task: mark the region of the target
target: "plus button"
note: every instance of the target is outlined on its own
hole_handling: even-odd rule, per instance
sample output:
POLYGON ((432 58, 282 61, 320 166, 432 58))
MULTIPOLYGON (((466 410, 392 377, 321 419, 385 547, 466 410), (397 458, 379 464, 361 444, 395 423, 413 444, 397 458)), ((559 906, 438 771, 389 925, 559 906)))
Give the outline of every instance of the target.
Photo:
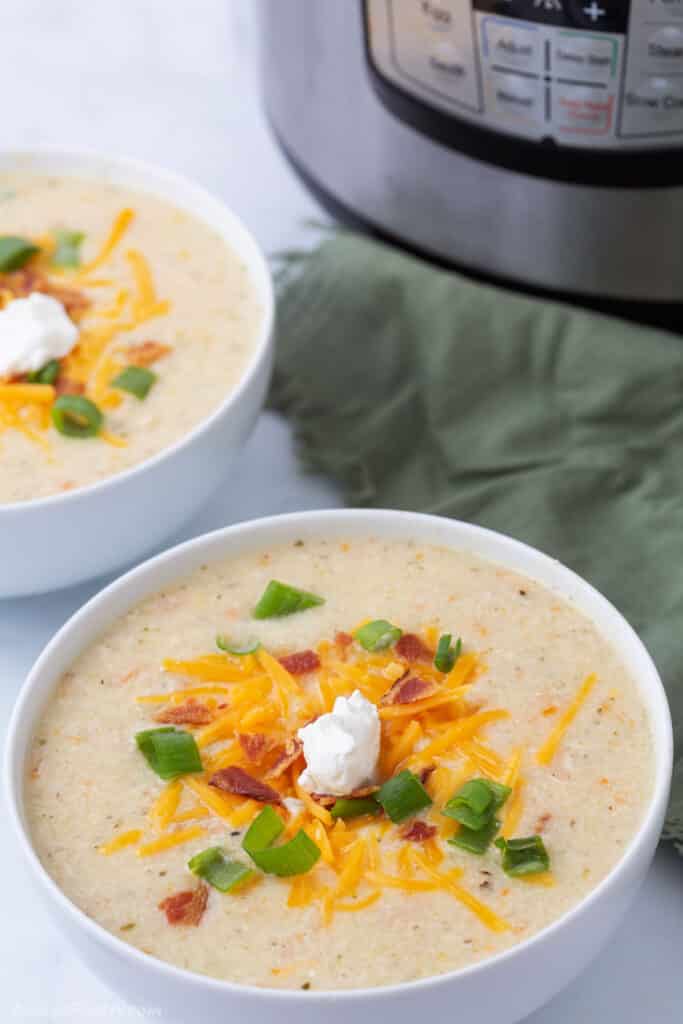
POLYGON ((585 14, 594 22, 598 21, 600 18, 605 16, 606 12, 595 0, 591 0, 593 1, 587 6, 583 8, 585 14))

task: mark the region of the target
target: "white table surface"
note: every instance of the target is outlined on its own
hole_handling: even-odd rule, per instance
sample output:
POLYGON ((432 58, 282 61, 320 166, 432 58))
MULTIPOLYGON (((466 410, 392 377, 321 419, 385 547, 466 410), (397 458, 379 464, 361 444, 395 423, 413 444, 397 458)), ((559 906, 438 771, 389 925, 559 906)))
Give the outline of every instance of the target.
MULTIPOLYGON (((256 36, 252 0, 59 0, 4 2, 0 19, 2 122, 0 145, 15 146, 48 143, 92 146, 156 161, 193 176, 222 196, 239 211, 268 251, 304 243, 311 237, 303 221, 321 212, 296 181, 271 140, 259 108, 255 67, 256 36)), ((527 1024, 589 1024, 617 1020, 622 1024, 679 1024, 683 1019, 683 863, 669 850, 661 850, 631 914, 606 950, 584 974, 548 1006, 532 1016, 527 1024)), ((149 1019, 112 994, 79 963, 36 901, 0 809, 0 1019, 86 1024, 103 1019, 149 1019)), ((226 486, 183 532, 182 539, 244 518, 339 503, 332 484, 303 475, 297 467, 287 426, 274 415, 265 414, 226 486)), ((0 603, 0 730, 3 734, 21 680, 48 637, 101 585, 101 581, 45 597, 0 603)))

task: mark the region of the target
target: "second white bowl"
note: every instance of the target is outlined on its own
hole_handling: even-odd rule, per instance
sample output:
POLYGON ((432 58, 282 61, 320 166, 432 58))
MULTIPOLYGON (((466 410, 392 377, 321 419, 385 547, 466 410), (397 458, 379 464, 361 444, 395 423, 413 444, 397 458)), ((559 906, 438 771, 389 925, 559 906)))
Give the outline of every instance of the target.
POLYGON ((161 543, 197 511, 226 476, 236 453, 243 447, 263 406, 271 374, 273 346, 274 297, 269 269, 258 244, 238 218, 221 201, 180 176, 140 162, 83 152, 50 150, 0 153, 0 171, 63 175, 99 180, 153 193, 209 223, 240 258, 249 273, 263 312, 254 352, 237 387, 211 415, 180 440, 143 463, 87 487, 38 500, 0 506, 0 598, 28 595, 64 587, 114 570, 137 559, 161 543))

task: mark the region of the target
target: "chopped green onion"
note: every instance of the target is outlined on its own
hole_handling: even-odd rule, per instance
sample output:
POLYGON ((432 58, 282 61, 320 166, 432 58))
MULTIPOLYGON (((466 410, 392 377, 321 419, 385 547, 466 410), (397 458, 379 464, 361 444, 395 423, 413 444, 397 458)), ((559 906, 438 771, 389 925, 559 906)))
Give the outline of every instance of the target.
POLYGON ((111 386, 130 393, 140 400, 144 400, 147 396, 153 385, 157 379, 157 375, 148 369, 131 365, 127 367, 111 380, 111 386))
POLYGON ((462 825, 460 827, 454 836, 448 839, 448 843, 477 855, 482 855, 488 848, 497 833, 501 822, 495 817, 482 827, 475 830, 462 825))
POLYGON ((292 840, 280 846, 276 846, 253 852, 250 855, 256 864, 263 872, 283 877, 289 877, 306 873, 317 863, 321 854, 318 847, 303 830, 299 830, 292 840))
POLYGON ((95 436, 99 433, 103 423, 103 416, 99 408, 90 400, 82 396, 65 394, 58 397, 52 406, 51 415, 54 426, 63 435, 76 438, 87 438, 95 436))
POLYGON ((365 798, 342 798, 337 800, 330 810, 331 816, 335 818, 347 819, 370 814, 376 814, 380 812, 381 808, 379 803, 372 797, 365 798))
POLYGON ((60 369, 60 363, 56 358, 46 363, 41 369, 29 373, 27 378, 30 383, 35 383, 47 385, 53 385, 56 381, 59 375, 60 369))
POLYGON ((39 251, 38 247, 28 240, 17 236, 0 236, 0 272, 7 272, 16 270, 22 267, 39 251))
POLYGON ((233 643, 224 635, 220 634, 216 636, 216 645, 219 649, 236 656, 243 656, 254 653, 262 646, 258 640, 254 640, 241 645, 233 643))
POLYGON ((462 647, 462 642, 460 637, 452 647, 452 634, 443 634, 439 639, 434 660, 434 664, 438 671, 446 674, 452 670, 460 655, 462 647))
POLYGON ((299 589, 275 580, 271 580, 253 611, 253 618, 258 619, 287 616, 325 603, 324 599, 313 593, 299 589))
POLYGON ((399 823, 426 807, 431 805, 432 801, 419 779, 411 771, 405 770, 387 781, 380 789, 376 795, 376 799, 382 806, 392 822, 399 823))
POLYGON ((56 241, 56 247, 52 256, 51 262, 53 266, 72 267, 76 267, 80 266, 80 247, 85 238, 85 234, 81 232, 62 229, 54 232, 54 236, 56 241))
POLYGON ((452 818, 467 828, 477 831, 488 825, 496 813, 503 805, 511 793, 510 788, 487 779, 478 778, 467 781, 446 804, 442 812, 446 816, 452 818))
POLYGON ((222 892, 229 892, 244 884, 254 876, 255 872, 250 868, 240 862, 228 859, 221 847, 211 847, 197 854, 189 860, 188 867, 193 873, 207 882, 212 886, 222 892))
POLYGON ((292 840, 280 846, 271 845, 284 829, 284 823, 271 806, 267 805, 260 813, 247 831, 242 844, 243 848, 262 871, 282 877, 288 877, 308 872, 320 858, 320 849, 303 830, 299 830, 292 840))
POLYGON ((266 805, 252 823, 244 837, 242 845, 244 850, 251 856, 253 852, 257 852, 271 845, 280 835, 285 827, 281 817, 274 810, 270 805, 266 805))
POLYGON ((164 780, 170 780, 182 775, 202 771, 201 757, 194 738, 189 732, 170 726, 140 731, 135 736, 136 744, 152 769, 164 780))
POLYGON ((494 843, 502 852, 502 867, 507 874, 513 877, 542 873, 549 870, 550 864, 550 859, 540 834, 529 837, 507 840, 501 836, 494 843))
POLYGON ((370 652, 381 651, 397 643, 402 635, 402 630, 385 620, 380 619, 367 623, 356 630, 354 637, 363 648, 370 652))

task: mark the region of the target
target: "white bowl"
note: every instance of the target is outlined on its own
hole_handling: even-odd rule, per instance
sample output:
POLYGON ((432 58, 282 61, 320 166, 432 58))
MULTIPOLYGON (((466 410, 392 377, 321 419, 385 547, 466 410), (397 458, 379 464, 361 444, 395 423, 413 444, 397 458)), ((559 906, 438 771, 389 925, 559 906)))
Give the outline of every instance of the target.
POLYGON ((264 402, 272 367, 274 307, 273 289, 267 263, 256 241, 237 217, 221 201, 177 174, 136 161, 86 152, 45 148, 28 152, 0 151, 0 171, 67 175, 126 186, 163 198, 206 222, 223 237, 247 267, 263 311, 254 352, 236 388, 211 415, 173 445, 128 470, 80 489, 40 499, 0 505, 0 598, 27 595, 64 587, 129 564, 161 543, 197 511, 229 472, 232 460, 248 438, 264 402))
POLYGON ((61 629, 37 661, 22 690, 9 728, 5 772, 9 814, 18 837, 20 857, 26 862, 49 909, 88 965, 109 985, 132 1003, 161 1008, 169 1022, 210 1019, 256 1024, 274 1024, 291 1019, 303 1024, 373 1024, 382 1018, 398 1024, 414 1024, 415 1020, 445 1021, 461 1015, 482 1024, 512 1024, 548 1000, 591 961, 625 913, 645 875, 657 845, 667 805, 672 767, 672 727, 667 701, 657 670, 639 638, 618 611, 586 582, 554 560, 525 545, 494 532, 452 520, 404 512, 345 510, 301 513, 242 524, 198 538, 169 551, 136 568, 96 596, 61 629), (43 868, 32 847, 23 806, 23 786, 30 742, 40 714, 62 673, 109 626, 135 604, 213 560, 318 536, 345 538, 371 535, 464 549, 533 578, 582 610, 617 649, 630 667, 652 723, 656 763, 654 790, 641 825, 612 872, 570 912, 536 935, 508 951, 461 971, 400 985, 368 990, 328 992, 274 991, 219 981, 183 970, 143 954, 100 927, 66 898, 43 868))

